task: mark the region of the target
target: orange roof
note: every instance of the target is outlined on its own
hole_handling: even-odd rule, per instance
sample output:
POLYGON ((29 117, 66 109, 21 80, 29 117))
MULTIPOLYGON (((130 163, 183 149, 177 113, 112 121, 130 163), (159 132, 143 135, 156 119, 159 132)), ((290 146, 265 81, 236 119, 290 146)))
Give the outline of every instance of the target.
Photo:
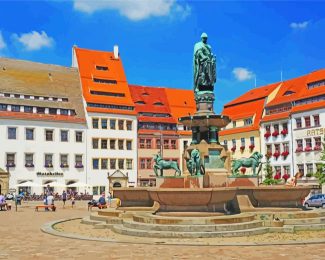
POLYGON ((176 124, 176 122, 174 118, 170 117, 156 117, 142 116, 138 116, 138 121, 141 122, 156 122, 167 123, 176 124))
POLYGON ((219 135, 222 136, 234 134, 246 132, 255 131, 259 130, 259 126, 255 126, 257 125, 254 126, 240 127, 228 129, 223 130, 219 131, 219 135))
POLYGON ((138 132, 138 134, 148 134, 152 135, 153 134, 157 134, 157 138, 159 138, 159 134, 161 133, 164 135, 162 136, 167 135, 178 135, 177 131, 166 130, 162 130, 148 129, 139 129, 138 132))
POLYGON ((290 112, 281 112, 283 113, 279 113, 270 115, 266 115, 262 118, 261 122, 265 122, 278 120, 282 119, 289 118, 290 112))
POLYGON ((229 106, 230 106, 246 102, 263 98, 267 97, 275 88, 279 86, 280 82, 278 82, 265 86, 264 86, 257 88, 252 89, 239 97, 224 105, 225 108, 229 106))
POLYGON ((325 106, 325 101, 319 101, 321 102, 317 102, 303 105, 296 106, 292 108, 291 113, 295 113, 305 111, 317 109, 324 108, 325 106))
MULTIPOLYGON (((114 52, 108 52, 84 49, 74 47, 74 49, 78 63, 79 72, 83 91, 83 95, 87 103, 92 103, 127 106, 134 107, 122 63, 121 58, 115 59, 113 53, 114 52), (94 79, 116 81, 116 85, 112 81, 112 84, 100 83, 94 81, 94 79), (98 66, 107 67, 107 70, 99 70, 95 67, 98 66), (105 92, 101 94, 95 93, 89 93, 92 91, 105 92)), ((91 108, 91 110, 88 106, 87 111, 103 113, 128 114, 134 115, 136 114, 135 110, 126 110, 118 108, 113 109, 91 108)))
POLYGON ((178 121, 178 118, 185 116, 192 115, 196 112, 196 106, 194 98, 194 94, 193 90, 192 90, 166 88, 165 88, 170 110, 173 117, 178 121))

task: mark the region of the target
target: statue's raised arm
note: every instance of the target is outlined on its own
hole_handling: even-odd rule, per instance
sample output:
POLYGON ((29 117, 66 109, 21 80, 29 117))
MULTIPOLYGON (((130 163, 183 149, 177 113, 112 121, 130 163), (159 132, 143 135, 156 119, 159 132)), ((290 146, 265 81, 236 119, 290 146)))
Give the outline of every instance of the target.
POLYGON ((214 88, 214 84, 216 81, 216 59, 212 52, 211 46, 207 44, 207 39, 208 37, 206 33, 202 33, 201 38, 201 42, 196 43, 194 47, 193 63, 194 65, 194 92, 196 93, 200 91, 209 91, 213 92, 214 88))

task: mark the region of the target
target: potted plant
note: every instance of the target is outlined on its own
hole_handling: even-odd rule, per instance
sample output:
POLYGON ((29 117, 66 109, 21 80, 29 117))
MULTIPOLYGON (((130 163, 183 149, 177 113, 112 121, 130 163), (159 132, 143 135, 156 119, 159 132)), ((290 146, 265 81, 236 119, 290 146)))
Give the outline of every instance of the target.
POLYGON ((277 137, 279 134, 279 132, 277 130, 273 132, 272 135, 273 137, 277 137))
POLYGON ((311 146, 307 146, 307 148, 306 146, 304 151, 308 152, 312 151, 312 147, 311 146))
POLYGON ((252 143, 249 147, 250 151, 252 151, 255 147, 254 143, 253 145, 252 143))
POLYGON ((316 145, 314 148, 314 151, 321 151, 322 150, 321 146, 316 145))
POLYGON ((245 174, 246 170, 245 166, 244 168, 243 166, 240 170, 242 174, 245 174))
POLYGON ((245 146, 241 146, 240 148, 241 152, 243 152, 245 148, 245 146))
POLYGON ((296 153, 301 152, 303 151, 303 147, 297 147, 296 149, 296 153))
POLYGON ((289 151, 285 151, 280 154, 284 157, 284 159, 289 155, 289 151))
POLYGON ((288 130, 287 129, 283 129, 281 132, 282 135, 285 136, 288 134, 288 130))
POLYGON ((286 173, 281 177, 283 178, 286 183, 287 181, 290 177, 291 176, 287 173, 286 173))
POLYGON ((271 135, 271 134, 268 130, 264 135, 264 136, 267 140, 271 135))
POLYGON ((279 172, 275 174, 274 179, 276 180, 280 180, 281 178, 281 172, 280 174, 279 172))
POLYGON ((232 152, 235 152, 236 148, 236 146, 233 146, 231 149, 232 152))
POLYGON ((276 161, 280 155, 281 154, 277 151, 273 154, 273 157, 275 157, 276 161))

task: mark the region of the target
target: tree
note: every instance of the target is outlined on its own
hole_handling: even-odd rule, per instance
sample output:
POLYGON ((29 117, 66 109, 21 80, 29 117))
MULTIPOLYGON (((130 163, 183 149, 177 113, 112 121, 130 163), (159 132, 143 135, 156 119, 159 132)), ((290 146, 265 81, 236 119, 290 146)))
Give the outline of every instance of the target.
POLYGON ((314 175, 318 180, 320 185, 323 185, 325 183, 325 135, 323 139, 324 141, 322 144, 322 150, 320 159, 321 161, 322 162, 317 165, 317 171, 314 175))
POLYGON ((270 160, 270 159, 272 155, 268 153, 264 156, 266 157, 266 162, 264 170, 265 174, 265 178, 267 179, 271 179, 273 178, 273 174, 274 172, 271 165, 270 160))

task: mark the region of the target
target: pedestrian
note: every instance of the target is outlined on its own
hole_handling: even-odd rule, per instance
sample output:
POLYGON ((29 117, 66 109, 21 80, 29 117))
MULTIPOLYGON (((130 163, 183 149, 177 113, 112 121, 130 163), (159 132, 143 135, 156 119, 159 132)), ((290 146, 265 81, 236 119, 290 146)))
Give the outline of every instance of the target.
POLYGON ((110 208, 112 196, 111 192, 109 192, 107 197, 108 201, 108 205, 110 208))
POLYGON ((62 196, 63 206, 64 209, 65 205, 67 197, 67 192, 66 194, 65 190, 63 190, 62 196))
POLYGON ((75 203, 75 199, 73 195, 71 195, 71 199, 72 209, 74 207, 75 203))

